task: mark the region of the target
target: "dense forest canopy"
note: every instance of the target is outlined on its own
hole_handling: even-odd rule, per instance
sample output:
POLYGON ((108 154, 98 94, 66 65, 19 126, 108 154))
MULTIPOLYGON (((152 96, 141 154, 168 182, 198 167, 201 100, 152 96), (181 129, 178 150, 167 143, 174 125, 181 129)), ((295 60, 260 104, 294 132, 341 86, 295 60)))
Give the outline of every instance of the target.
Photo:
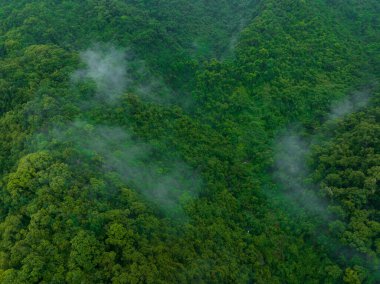
POLYGON ((380 2, 376 0, 214 0, 156 0, 0 1, 0 283, 380 283, 380 265, 380 2))

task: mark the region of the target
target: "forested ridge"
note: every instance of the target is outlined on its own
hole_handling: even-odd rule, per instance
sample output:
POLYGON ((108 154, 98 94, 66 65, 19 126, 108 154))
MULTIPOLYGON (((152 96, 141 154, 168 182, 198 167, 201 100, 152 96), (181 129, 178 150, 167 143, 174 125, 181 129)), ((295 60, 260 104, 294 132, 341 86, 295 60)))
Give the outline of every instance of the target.
POLYGON ((0 283, 380 283, 380 152, 380 81, 380 2, 376 0, 254 0, 208 1, 160 0, 0 1, 0 283))

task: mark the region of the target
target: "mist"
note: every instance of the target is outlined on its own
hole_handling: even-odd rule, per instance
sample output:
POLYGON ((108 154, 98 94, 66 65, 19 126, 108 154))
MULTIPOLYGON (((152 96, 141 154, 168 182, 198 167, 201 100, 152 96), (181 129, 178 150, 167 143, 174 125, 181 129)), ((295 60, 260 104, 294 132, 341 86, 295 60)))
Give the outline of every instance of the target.
POLYGON ((85 51, 80 53, 81 62, 85 65, 85 67, 76 71, 73 75, 74 82, 84 81, 89 79, 96 84, 96 93, 97 97, 104 100, 109 103, 114 103, 120 97, 131 82, 131 78, 129 77, 127 72, 128 66, 126 51, 110 46, 98 44, 85 51))
POLYGON ((243 15, 240 19, 238 24, 235 28, 235 29, 230 36, 230 38, 228 44, 225 49, 221 57, 222 61, 234 55, 242 32, 248 25, 250 17, 246 16, 243 15))
POLYGON ((145 61, 138 58, 130 48, 118 48, 109 44, 104 44, 98 43, 79 54, 82 67, 72 74, 73 85, 85 82, 90 82, 94 83, 96 91, 95 97, 90 101, 84 102, 89 108, 95 103, 106 103, 112 105, 117 104, 119 99, 123 97, 126 93, 131 93, 139 97, 145 101, 161 104, 165 104, 170 103, 174 96, 174 92, 166 86, 162 79, 158 75, 154 75, 147 65, 145 61))
POLYGON ((112 172, 117 174, 120 179, 129 187, 135 190, 143 196, 147 201, 152 203, 164 213, 168 217, 179 219, 183 219, 186 215, 183 209, 184 204, 197 197, 201 186, 201 179, 198 174, 194 170, 179 159, 171 157, 146 143, 140 141, 135 138, 126 130, 119 127, 111 127, 103 125, 92 125, 85 121, 77 120, 68 126, 56 128, 51 132, 52 137, 61 143, 69 143, 82 153, 86 159, 100 161, 102 166, 103 171, 108 173, 112 172))
POLYGON ((369 104, 371 96, 369 91, 368 90, 364 90, 362 91, 357 91, 348 96, 341 101, 339 101, 333 104, 330 110, 328 117, 329 120, 334 120, 340 118, 357 111, 365 107, 369 104))
MULTIPOLYGON (((274 150, 274 178, 277 182, 284 190, 286 197, 311 213, 315 213, 324 218, 330 218, 327 208, 326 202, 318 196, 318 186, 310 182, 310 170, 308 166, 308 161, 310 154, 310 149, 318 143, 317 135, 304 137, 299 134, 305 131, 300 126, 296 127, 292 126, 285 130, 279 135, 275 141, 274 150)), ((343 99, 332 104, 329 112, 326 116, 327 120, 324 123, 329 123, 334 122, 369 105, 371 97, 371 93, 367 90, 354 92, 343 99)))
MULTIPOLYGON (((102 169, 104 173, 114 172, 129 187, 135 190, 143 196, 145 200, 154 204, 168 217, 184 219, 185 215, 183 207, 187 202, 196 197, 202 184, 201 179, 195 171, 178 158, 173 158, 176 152, 165 153, 161 150, 135 138, 133 133, 122 127, 92 124, 84 118, 78 118, 68 125, 55 127, 50 134, 52 138, 61 143, 69 143, 79 150, 86 158, 100 160, 102 165, 102 169)), ((97 44, 92 47, 80 53, 82 68, 74 72, 72 76, 74 85, 89 81, 94 84, 96 95, 82 102, 81 109, 88 111, 94 105, 100 106, 104 103, 114 105, 119 104, 125 92, 131 92, 145 100, 156 102, 162 99, 163 95, 169 92, 162 83, 160 79, 155 78, 148 69, 144 61, 137 59, 130 50, 117 48, 106 44, 97 44)))
MULTIPOLYGON (((329 209, 328 201, 319 194, 320 190, 319 185, 313 183, 311 179, 311 170, 308 165, 311 157, 311 149, 316 145, 321 144, 321 137, 319 132, 314 135, 305 135, 305 129, 299 125, 293 125, 280 133, 274 143, 274 155, 273 178, 281 190, 275 193, 282 197, 282 204, 286 206, 286 210, 290 213, 300 216, 316 217, 316 222, 319 223, 314 236, 317 241, 321 240, 324 245, 328 239, 329 251, 336 257, 342 257, 343 255, 349 259, 357 257, 362 259, 367 262, 369 266, 375 267, 375 261, 370 258, 366 259, 360 252, 355 249, 341 243, 339 239, 331 235, 328 225, 331 221, 336 220, 336 216, 329 209), (309 213, 304 216, 303 213, 309 213)), ((324 123, 329 123, 333 127, 335 122, 369 105, 370 103, 371 95, 369 91, 355 92, 342 100, 333 104, 332 105, 324 123)))
POLYGON ((329 218, 328 214, 326 210, 326 205, 324 201, 317 196, 316 186, 311 183, 307 180, 310 173, 308 166, 308 158, 312 141, 305 138, 298 134, 297 129, 293 127, 285 131, 277 138, 274 149, 275 153, 274 157, 275 161, 275 170, 273 175, 275 180, 283 190, 285 198, 294 205, 305 210, 310 213, 316 214, 324 218, 329 218))

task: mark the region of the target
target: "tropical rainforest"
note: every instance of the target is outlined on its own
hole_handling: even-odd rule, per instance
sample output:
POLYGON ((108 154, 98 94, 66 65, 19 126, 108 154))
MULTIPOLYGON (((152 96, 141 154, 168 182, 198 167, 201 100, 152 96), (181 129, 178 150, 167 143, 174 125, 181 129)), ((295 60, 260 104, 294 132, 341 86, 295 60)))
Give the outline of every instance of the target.
POLYGON ((84 0, 16 0, 0 0, 0 283, 371 283, 380 283, 380 3, 376 0, 84 0))

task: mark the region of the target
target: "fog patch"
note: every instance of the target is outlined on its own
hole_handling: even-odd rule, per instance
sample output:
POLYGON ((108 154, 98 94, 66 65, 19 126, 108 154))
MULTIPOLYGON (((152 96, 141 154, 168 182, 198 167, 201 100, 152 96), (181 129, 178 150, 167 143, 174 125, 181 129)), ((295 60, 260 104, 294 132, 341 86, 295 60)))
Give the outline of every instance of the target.
POLYGON ((308 166, 308 158, 310 153, 310 149, 312 145, 312 141, 305 138, 298 134, 296 128, 290 128, 279 135, 276 141, 274 151, 274 158, 275 162, 274 167, 274 179, 281 187, 286 198, 297 206, 311 213, 316 214, 328 219, 328 214, 326 210, 326 203, 317 195, 316 186, 308 181, 308 177, 310 173, 308 166))
MULTIPOLYGON (((306 208, 309 212, 316 213, 324 217, 329 218, 327 211, 327 205, 325 201, 318 196, 318 186, 311 183, 309 178, 310 174, 310 170, 308 166, 308 160, 310 156, 311 148, 318 143, 319 139, 317 135, 313 136, 303 137, 300 133, 305 132, 303 128, 293 126, 281 132, 275 141, 274 148, 274 178, 283 189, 286 196, 295 202, 301 207, 306 208)), ((327 120, 324 123, 330 123, 335 121, 359 110, 369 105, 371 97, 371 93, 367 90, 355 92, 338 102, 332 104, 330 111, 326 116, 327 120)))
POLYGON ((111 45, 98 43, 79 54, 82 67, 73 73, 72 80, 74 84, 78 84, 88 82, 92 82, 95 86, 95 96, 88 101, 84 102, 88 106, 92 106, 97 103, 105 103, 113 105, 117 104, 119 99, 127 93, 131 93, 146 101, 163 104, 169 103, 173 97, 174 93, 163 81, 158 75, 153 74, 144 61, 138 58, 130 48, 117 48, 111 45))
MULTIPOLYGON (((134 137, 133 133, 121 127, 90 123, 84 118, 78 118, 73 122, 53 127, 47 135, 59 144, 65 144, 78 150, 86 161, 100 162, 102 173, 116 173, 119 178, 127 186, 141 194, 144 199, 153 204, 168 217, 183 219, 186 216, 184 206, 198 195, 202 183, 199 174, 179 158, 173 158, 174 151, 164 153, 162 149, 148 144, 134 137)), ((75 88, 84 87, 87 92, 87 85, 93 88, 94 95, 87 95, 80 100, 80 108, 84 114, 94 108, 98 111, 105 106, 117 106, 126 94, 131 93, 147 101, 157 103, 166 102, 167 98, 171 94, 169 90, 159 77, 154 76, 144 62, 136 57, 131 50, 118 48, 107 44, 97 44, 80 53, 81 67, 73 73, 72 78, 75 88)))
POLYGON ((334 120, 340 118, 357 111, 365 107, 369 104, 371 96, 370 92, 366 90, 362 90, 364 91, 357 91, 343 99, 342 101, 339 101, 333 104, 330 110, 328 117, 329 120, 334 120))
POLYGON ((129 187, 136 190, 148 201, 154 204, 168 217, 179 218, 183 219, 185 217, 184 206, 191 200, 197 197, 202 184, 201 179, 198 173, 179 159, 169 157, 154 147, 150 145, 137 140, 126 130, 119 127, 113 127, 102 125, 92 125, 84 121, 77 120, 72 124, 68 126, 53 129, 51 133, 52 138, 61 143, 68 143, 78 149, 83 156, 87 159, 100 162, 104 171, 108 173, 110 172, 117 173, 118 177, 129 187))
POLYGON ((109 103, 114 103, 120 97, 131 82, 131 79, 127 71, 128 69, 127 55, 125 51, 116 48, 112 46, 98 44, 80 53, 81 62, 84 64, 84 68, 77 70, 72 77, 75 83, 86 80, 90 80, 94 82, 96 86, 96 94, 98 99, 102 99, 109 103))

